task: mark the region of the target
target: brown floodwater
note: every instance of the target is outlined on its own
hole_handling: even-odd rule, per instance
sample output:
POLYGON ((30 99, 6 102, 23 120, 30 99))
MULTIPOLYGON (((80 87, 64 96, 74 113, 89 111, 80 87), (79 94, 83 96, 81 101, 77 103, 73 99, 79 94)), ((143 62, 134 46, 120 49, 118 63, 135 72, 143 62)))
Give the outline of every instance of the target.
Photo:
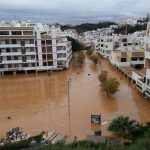
POLYGON ((126 79, 125 79, 111 66, 104 59, 102 62, 102 69, 99 65, 95 65, 89 60, 87 58, 85 63, 78 71, 72 61, 71 66, 69 70, 58 72, 54 72, 49 75, 46 73, 40 73, 36 76, 35 74, 29 74, 26 76, 25 74, 13 76, 7 76, 0 78, 0 136, 5 136, 5 133, 12 128, 18 126, 22 128, 26 132, 34 135, 39 133, 44 130, 47 131, 56 131, 62 134, 66 134, 72 136, 70 137, 76 136, 80 139, 84 139, 86 135, 93 131, 101 129, 102 131, 102 135, 112 135, 107 131, 107 127, 110 121, 117 116, 122 115, 128 116, 133 119, 135 119, 142 123, 150 121, 150 102, 143 97, 137 90, 129 85, 126 79), (109 76, 115 77, 119 80, 120 84, 120 88, 119 92, 112 97, 108 99, 103 91, 101 91, 100 84, 97 78, 101 71, 101 69, 108 71, 109 76), (91 120, 90 118, 91 114, 101 114, 102 118, 102 123, 101 127, 91 125, 91 120), (70 126, 69 128, 68 105, 68 99, 67 80, 71 79, 70 84, 70 126), (12 119, 6 119, 9 115, 12 119), (79 74, 75 73, 79 72, 79 74))

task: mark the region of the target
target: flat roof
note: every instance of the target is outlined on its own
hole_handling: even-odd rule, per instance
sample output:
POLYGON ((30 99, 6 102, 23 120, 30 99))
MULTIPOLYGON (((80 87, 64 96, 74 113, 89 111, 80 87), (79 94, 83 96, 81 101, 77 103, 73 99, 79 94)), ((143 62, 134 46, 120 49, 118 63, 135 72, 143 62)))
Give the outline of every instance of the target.
POLYGON ((25 30, 34 30, 34 27, 0 27, 0 31, 5 31, 12 30, 16 31, 25 30))
POLYGON ((28 36, 30 35, 24 36, 18 35, 20 36, 14 35, 16 36, 0 36, 0 39, 4 40, 7 39, 34 39, 35 37, 36 36, 32 35, 28 36))

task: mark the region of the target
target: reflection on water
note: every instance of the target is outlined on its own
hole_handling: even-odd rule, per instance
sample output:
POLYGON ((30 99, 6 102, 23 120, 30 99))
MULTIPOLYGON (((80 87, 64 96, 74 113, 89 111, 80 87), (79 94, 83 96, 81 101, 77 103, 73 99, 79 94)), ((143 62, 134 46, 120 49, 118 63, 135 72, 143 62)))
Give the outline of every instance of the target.
POLYGON ((129 87, 126 80, 120 78, 118 72, 111 67, 104 59, 102 62, 102 69, 108 71, 108 75, 116 77, 120 83, 120 91, 115 95, 111 98, 106 97, 105 93, 100 90, 100 84, 97 78, 101 70, 100 65, 96 65, 92 64, 88 59, 86 62, 81 69, 77 69, 72 61, 72 67, 66 71, 58 72, 54 72, 48 75, 47 73, 35 75, 35 74, 11 76, 5 76, 4 78, 0 78, 0 134, 3 135, 10 129, 17 126, 21 127, 27 132, 32 134, 36 134, 44 130, 48 131, 55 130, 61 133, 66 133, 73 136, 77 136, 81 139, 85 137, 91 130, 98 130, 100 127, 102 130, 102 135, 111 135, 107 130, 107 126, 111 119, 119 115, 127 115, 141 122, 150 121, 150 103, 143 98, 138 91, 129 87), (70 88, 71 116, 70 129, 69 133, 68 112, 67 85, 67 79, 71 79, 70 88), (103 125, 96 127, 91 125, 90 117, 93 113, 102 115, 102 119, 103 125), (11 118, 9 121, 7 118, 9 115, 11 118), (77 71, 80 74, 76 74, 77 71))

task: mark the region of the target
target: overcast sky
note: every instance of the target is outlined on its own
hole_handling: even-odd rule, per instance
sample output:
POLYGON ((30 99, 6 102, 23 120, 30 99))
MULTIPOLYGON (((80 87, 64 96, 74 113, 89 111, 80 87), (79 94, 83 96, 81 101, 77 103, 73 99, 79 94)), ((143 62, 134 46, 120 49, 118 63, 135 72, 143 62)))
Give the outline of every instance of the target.
POLYGON ((146 14, 150 12, 150 0, 0 0, 0 20, 26 20, 30 19, 36 22, 57 23, 72 23, 93 22, 97 22, 103 20, 119 20, 117 19, 146 16, 146 14))

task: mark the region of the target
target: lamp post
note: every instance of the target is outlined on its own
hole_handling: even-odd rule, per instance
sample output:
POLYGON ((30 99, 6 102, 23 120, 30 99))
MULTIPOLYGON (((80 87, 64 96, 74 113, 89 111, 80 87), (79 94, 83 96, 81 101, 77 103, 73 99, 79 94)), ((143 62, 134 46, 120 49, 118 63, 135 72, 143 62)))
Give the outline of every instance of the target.
POLYGON ((68 116, 69 130, 69 140, 70 138, 71 134, 70 136, 71 132, 70 119, 70 83, 71 79, 70 78, 67 82, 68 94, 68 116))

